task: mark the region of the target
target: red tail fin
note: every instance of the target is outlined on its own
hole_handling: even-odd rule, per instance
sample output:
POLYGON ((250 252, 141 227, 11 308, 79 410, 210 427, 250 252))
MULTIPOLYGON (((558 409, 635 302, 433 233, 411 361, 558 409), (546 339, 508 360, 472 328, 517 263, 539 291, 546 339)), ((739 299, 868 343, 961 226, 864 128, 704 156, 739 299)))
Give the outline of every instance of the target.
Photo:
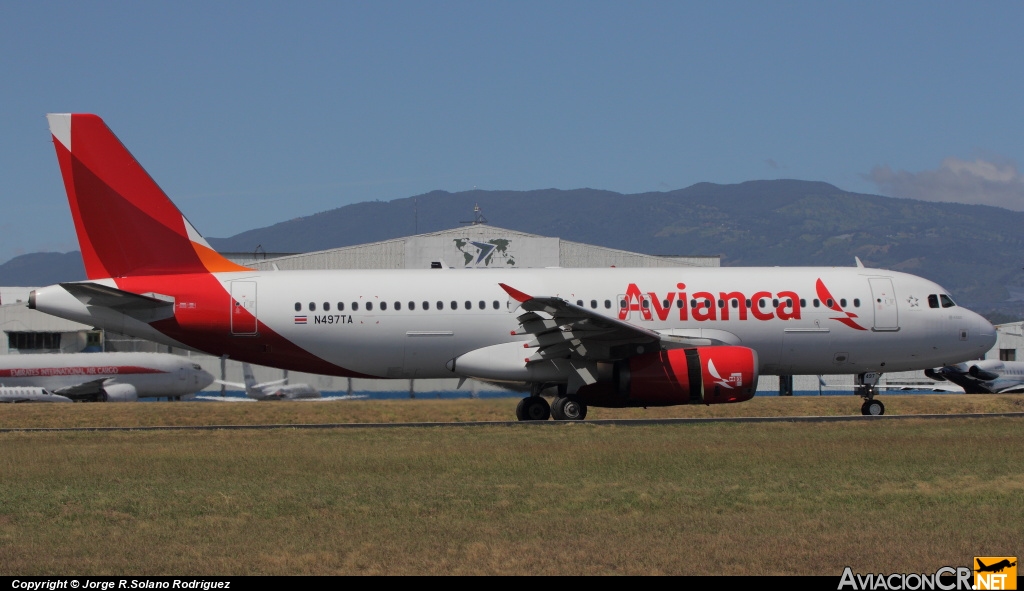
POLYGON ((213 250, 98 116, 89 114, 48 114, 48 119, 88 277, 92 279, 114 277, 247 270, 229 261, 213 250))

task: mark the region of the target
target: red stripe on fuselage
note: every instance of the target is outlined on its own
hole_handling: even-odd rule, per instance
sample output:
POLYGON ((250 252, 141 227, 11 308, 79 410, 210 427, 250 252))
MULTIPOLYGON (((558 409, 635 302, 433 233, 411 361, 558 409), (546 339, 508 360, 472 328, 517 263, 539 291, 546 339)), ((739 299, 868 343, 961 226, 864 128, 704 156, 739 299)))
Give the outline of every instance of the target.
POLYGON ((70 367, 13 368, 0 370, 0 378, 9 378, 51 376, 94 376, 117 375, 157 374, 168 373, 158 369, 136 366, 72 366, 70 367))
MULTIPOLYGON (((150 325, 165 335, 192 348, 215 355, 228 354, 231 359, 309 373, 347 377, 372 378, 376 377, 352 371, 324 360, 305 350, 256 319, 257 335, 231 335, 231 314, 234 307, 231 296, 215 276, 207 273, 196 274, 115 278, 119 289, 139 294, 153 292, 173 296, 176 304, 174 317, 154 322, 150 325)), ((253 321, 251 313, 246 310, 241 310, 249 322, 253 321)))

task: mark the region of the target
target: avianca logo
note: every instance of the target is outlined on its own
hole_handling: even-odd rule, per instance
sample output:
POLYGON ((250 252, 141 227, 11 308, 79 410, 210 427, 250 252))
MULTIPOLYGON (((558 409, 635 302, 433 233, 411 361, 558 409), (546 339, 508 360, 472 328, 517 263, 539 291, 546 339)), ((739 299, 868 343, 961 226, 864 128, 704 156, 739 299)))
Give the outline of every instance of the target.
POLYGON ((866 330, 866 328, 856 323, 853 319, 858 317, 855 313, 845 311, 840 305, 838 301, 829 292, 820 278, 816 282, 816 292, 819 299, 827 305, 830 301, 832 305, 827 307, 843 316, 834 316, 830 319, 836 320, 852 328, 859 330, 866 330))
POLYGON ((732 374, 726 379, 722 378, 714 364, 713 360, 708 360, 708 372, 716 381, 715 383, 725 388, 732 389, 735 387, 742 387, 743 383, 742 374, 738 372, 732 374))
MULTIPOLYGON (((738 291, 713 293, 706 291, 698 291, 687 295, 685 283, 677 283, 677 290, 662 296, 654 292, 642 292, 636 284, 630 283, 619 307, 619 320, 625 320, 635 311, 643 321, 652 321, 656 317, 660 320, 667 320, 674 309, 679 320, 711 321, 735 319, 745 321, 749 318, 759 321, 801 319, 800 297, 793 291, 782 291, 774 293, 767 291, 757 291, 748 298, 744 293, 738 291), (694 300, 692 308, 689 300, 694 300)), ((830 318, 857 330, 867 330, 853 320, 858 315, 844 310, 819 278, 816 283, 817 296, 827 308, 842 315, 830 318)))

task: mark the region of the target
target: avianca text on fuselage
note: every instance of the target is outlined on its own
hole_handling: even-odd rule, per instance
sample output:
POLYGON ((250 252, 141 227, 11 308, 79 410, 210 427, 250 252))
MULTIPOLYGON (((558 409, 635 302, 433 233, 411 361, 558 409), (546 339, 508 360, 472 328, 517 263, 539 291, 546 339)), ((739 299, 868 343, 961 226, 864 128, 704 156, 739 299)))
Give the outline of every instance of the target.
MULTIPOLYGON (((766 291, 756 291, 749 296, 739 291, 713 293, 708 291, 697 291, 687 294, 685 282, 676 283, 677 291, 669 291, 663 296, 653 291, 644 292, 634 283, 630 283, 620 303, 618 318, 625 321, 634 312, 639 313, 638 320, 652 321, 656 319, 667 321, 675 308, 678 320, 712 321, 747 320, 769 321, 774 319, 785 320, 801 320, 801 297, 795 291, 785 290, 776 292, 766 291), (770 306, 761 304, 765 301, 771 302, 770 306)), ((819 278, 816 282, 816 293, 820 302, 828 309, 842 315, 831 318, 857 330, 867 330, 852 320, 858 317, 855 313, 845 311, 827 289, 819 278)))

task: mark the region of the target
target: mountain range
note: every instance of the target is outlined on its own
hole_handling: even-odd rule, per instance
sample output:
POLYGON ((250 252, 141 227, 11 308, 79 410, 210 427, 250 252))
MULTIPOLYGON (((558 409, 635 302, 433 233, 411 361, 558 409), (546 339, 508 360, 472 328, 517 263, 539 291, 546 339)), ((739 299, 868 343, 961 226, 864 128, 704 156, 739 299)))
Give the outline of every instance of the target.
MULTIPOLYGON (((473 221, 476 206, 488 223, 499 227, 607 247, 659 255, 720 255, 722 266, 852 266, 858 256, 866 266, 903 271, 926 277, 947 288, 957 301, 999 322, 1020 318, 1024 304, 1024 274, 1021 267, 1023 213, 989 206, 929 202, 847 192, 827 183, 795 180, 774 180, 725 185, 701 183, 676 191, 627 194, 591 189, 562 190, 433 192, 401 199, 358 203, 221 238, 206 238, 220 252, 309 252, 444 230, 473 221)), ((42 285, 85 278, 79 253, 36 253, 20 256, 0 266, 0 285, 42 285)))

